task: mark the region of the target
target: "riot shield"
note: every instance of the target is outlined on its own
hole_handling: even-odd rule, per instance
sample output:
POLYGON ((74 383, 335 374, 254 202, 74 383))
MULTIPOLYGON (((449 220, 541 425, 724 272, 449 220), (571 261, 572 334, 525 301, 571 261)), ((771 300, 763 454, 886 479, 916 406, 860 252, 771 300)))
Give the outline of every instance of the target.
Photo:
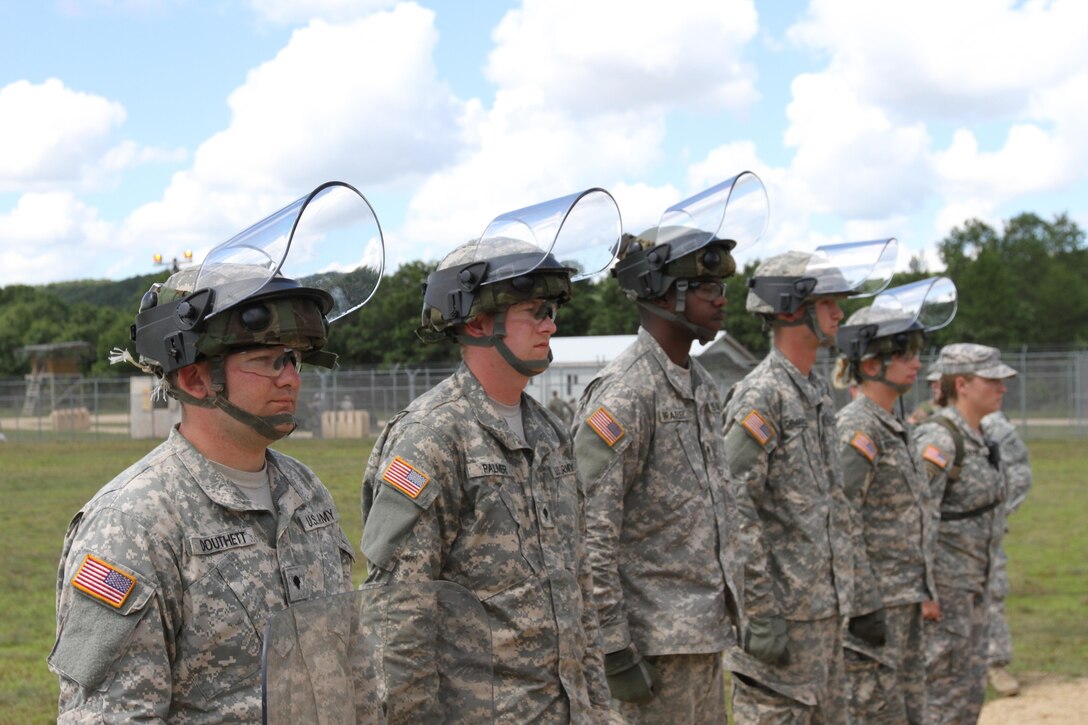
POLYGON ((360 590, 303 602, 281 611, 267 624, 262 655, 263 722, 269 725, 344 724, 376 725, 393 722, 432 723, 459 722, 487 723, 494 720, 490 626, 481 603, 470 591, 450 582, 434 581, 366 586, 360 590))

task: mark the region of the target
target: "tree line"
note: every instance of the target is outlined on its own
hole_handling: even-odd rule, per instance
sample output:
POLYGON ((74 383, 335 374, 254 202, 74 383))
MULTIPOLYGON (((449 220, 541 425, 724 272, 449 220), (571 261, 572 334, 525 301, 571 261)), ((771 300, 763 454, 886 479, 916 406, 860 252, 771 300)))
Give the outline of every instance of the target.
MULTIPOLYGON (((1084 232, 1064 214, 1048 221, 1028 212, 1010 219, 1000 231, 976 219, 967 222, 938 243, 938 251, 947 275, 959 290, 959 310, 953 323, 932 335, 929 342, 934 348, 955 341, 977 342, 1008 349, 1021 346, 1060 347, 1088 345, 1088 256, 1084 232)), ((82 367, 90 375, 132 374, 132 366, 109 366, 107 358, 110 348, 129 345, 129 330, 144 292, 155 282, 166 281, 168 271, 116 281, 86 280, 34 286, 12 285, 0 289, 0 377, 27 374, 29 361, 15 350, 30 345, 78 341, 89 342, 95 353, 82 367)), ((423 282, 437 264, 417 261, 404 265, 384 278, 375 296, 366 307, 333 325, 328 348, 339 354, 342 366, 411 364, 453 362, 457 356, 456 345, 426 345, 414 334, 420 323, 423 282)), ((637 307, 626 299, 613 278, 576 284, 574 299, 559 312, 559 334, 565 336, 631 334, 638 329, 637 307)), ((728 281, 725 330, 758 357, 768 350, 768 339, 760 321, 745 311, 747 282, 759 263, 753 260, 728 281)), ((895 275, 892 286, 932 276, 921 261, 912 258, 909 271, 895 275)), ((869 301, 859 300, 843 304, 848 314, 869 301)))

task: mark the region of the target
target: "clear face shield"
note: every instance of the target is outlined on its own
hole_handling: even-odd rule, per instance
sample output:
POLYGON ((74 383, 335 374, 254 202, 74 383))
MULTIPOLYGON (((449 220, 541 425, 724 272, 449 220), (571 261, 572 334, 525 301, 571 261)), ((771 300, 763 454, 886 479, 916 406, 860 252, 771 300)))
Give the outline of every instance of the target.
MULTIPOLYGON (((562 278, 562 285, 595 277, 607 270, 613 260, 622 228, 619 210, 612 196, 602 188, 591 189, 500 215, 489 224, 477 241, 461 249, 455 261, 429 277, 423 307, 440 311, 443 320, 450 325, 465 321, 472 312, 474 302, 479 294, 495 294, 495 284, 504 282, 519 295, 530 296, 545 276, 562 278)), ((497 313, 494 334, 481 338, 458 334, 457 339, 464 344, 496 347, 505 360, 518 372, 529 377, 547 369, 551 356, 542 360, 523 360, 514 356, 505 342, 505 311, 497 313)))
POLYGON ((618 207, 610 194, 602 189, 591 189, 503 214, 493 219, 479 238, 459 248, 456 259, 444 261, 445 267, 430 274, 424 295, 424 308, 437 310, 446 325, 462 324, 470 315, 481 287, 509 281, 514 289, 529 293, 534 287, 533 275, 548 272, 570 274, 570 282, 576 282, 600 274, 611 264, 621 227, 618 207))
POLYGON ((888 356, 897 354, 911 357, 922 350, 926 334, 946 326, 954 319, 957 309, 957 291, 953 282, 945 277, 933 277, 888 289, 877 295, 870 306, 855 313, 848 324, 840 328, 837 337, 837 345, 846 358, 856 364, 868 356, 880 355, 882 359, 881 372, 875 379, 886 383, 905 393, 912 386, 891 384, 885 378, 888 356), (878 352, 873 352, 875 342, 878 352))
POLYGON ((867 297, 877 294, 889 284, 893 275, 898 252, 898 241, 894 238, 880 240, 817 246, 802 277, 813 279, 815 283, 809 296, 844 295, 855 297, 867 297))
POLYGON ((702 248, 714 240, 734 242, 732 249, 738 251, 752 245, 762 237, 769 222, 769 204, 765 186, 756 174, 745 171, 673 205, 663 213, 658 225, 657 244, 670 244, 668 259, 676 259, 702 248))
POLYGON ((380 226, 372 208, 364 196, 353 187, 341 182, 328 182, 211 250, 202 264, 196 280, 195 290, 210 289, 216 291, 210 317, 248 298, 259 294, 278 277, 294 280, 302 287, 320 290, 331 297, 332 307, 325 313, 330 324, 365 305, 376 291, 384 270, 384 242, 380 226))
POLYGON ((575 282, 594 277, 608 268, 614 257, 615 242, 619 238, 621 226, 619 210, 614 198, 602 188, 591 189, 499 215, 486 227, 477 244, 477 256, 484 258, 489 254, 490 242, 501 239, 517 240, 535 246, 537 251, 521 259, 493 264, 486 281, 491 283, 530 273, 545 263, 549 254, 563 267, 573 270, 570 281, 575 282))

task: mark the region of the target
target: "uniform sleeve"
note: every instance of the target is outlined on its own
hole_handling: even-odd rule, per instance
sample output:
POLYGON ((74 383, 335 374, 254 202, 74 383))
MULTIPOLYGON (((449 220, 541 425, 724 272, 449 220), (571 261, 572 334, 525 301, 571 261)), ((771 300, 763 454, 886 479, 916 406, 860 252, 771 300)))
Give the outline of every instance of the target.
POLYGON ((766 553, 763 526, 758 510, 766 491, 770 455, 778 445, 778 433, 770 419, 766 407, 750 396, 742 395, 729 403, 724 422, 724 446, 726 461, 731 472, 740 526, 738 547, 744 557, 744 602, 747 618, 781 616, 782 609, 775 596, 766 553))
POLYGON ((58 580, 57 605, 57 639, 47 662, 60 679, 58 722, 127 721, 164 722, 171 707, 173 624, 181 614, 167 604, 181 602, 177 577, 170 574, 171 555, 145 529, 120 512, 107 508, 76 519, 69 530, 58 580))
MULTIPOLYGON (((586 651, 583 657, 583 667, 590 701, 596 711, 595 721, 603 722, 608 719, 611 699, 604 668, 604 652, 592 570, 588 562, 586 538, 580 538, 576 553, 578 565, 578 579, 583 601, 582 621, 586 639, 586 651)), ((578 489, 579 493, 579 531, 586 531, 586 500, 584 483, 579 473, 578 489)))
MULTIPOLYGON (((364 475, 362 502, 364 529, 361 548, 370 565, 366 582, 410 589, 411 584, 439 580, 447 548, 444 542, 453 540, 458 491, 452 452, 456 449, 430 428, 415 423, 393 431, 387 428, 373 450, 364 475)), ((418 597, 396 597, 402 602, 381 632, 386 653, 387 723, 404 723, 442 721, 442 706, 438 699, 440 677, 436 640, 442 616, 434 590, 423 589, 418 597)))
POLYGON ((868 557, 868 544, 865 534, 865 521, 864 512, 866 497, 875 472, 875 465, 879 452, 873 439, 864 432, 850 426, 839 430, 841 444, 840 459, 843 484, 843 494, 852 533, 851 540, 854 551, 854 576, 855 580, 853 610, 855 616, 875 611, 883 605, 878 581, 868 557))
POLYGON ((618 548, 624 520, 624 496, 633 483, 641 476, 648 448, 641 439, 647 434, 649 420, 639 406, 635 396, 615 388, 584 400, 576 415, 574 435, 575 452, 579 473, 586 487, 586 548, 593 584, 593 596, 598 610, 602 647, 605 653, 622 650, 631 643, 618 564, 618 548))
POLYGON ((1012 423, 1006 420, 1002 420, 1001 435, 995 437, 999 446, 999 455, 1006 474, 1008 484, 1007 501, 1005 508, 1007 514, 1014 513, 1024 501, 1032 484, 1032 471, 1027 447, 1012 423))
POLYGON ((942 503, 949 483, 948 475, 954 463, 955 451, 955 444, 950 434, 940 424, 928 423, 920 426, 916 429, 914 437, 914 455, 922 464, 928 480, 928 512, 933 525, 929 528, 931 536, 926 543, 931 557, 935 559, 936 555, 942 503))

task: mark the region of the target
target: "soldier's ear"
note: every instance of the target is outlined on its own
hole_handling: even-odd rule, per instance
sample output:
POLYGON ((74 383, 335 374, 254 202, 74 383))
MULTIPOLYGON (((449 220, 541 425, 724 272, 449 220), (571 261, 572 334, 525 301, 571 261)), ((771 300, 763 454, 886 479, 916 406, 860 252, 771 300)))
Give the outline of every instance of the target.
POLYGON ((199 399, 206 398, 212 394, 212 383, 209 363, 203 360, 180 368, 177 372, 177 386, 183 391, 193 397, 199 399))

